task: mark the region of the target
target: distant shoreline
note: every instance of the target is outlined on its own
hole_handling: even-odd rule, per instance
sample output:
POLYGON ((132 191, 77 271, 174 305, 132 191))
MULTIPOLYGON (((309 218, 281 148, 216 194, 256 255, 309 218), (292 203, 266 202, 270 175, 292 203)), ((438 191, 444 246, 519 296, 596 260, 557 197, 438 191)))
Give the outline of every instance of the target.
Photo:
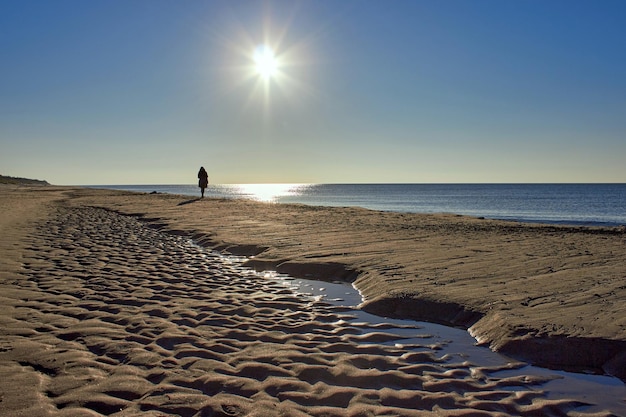
MULTIPOLYGON (((380 184, 210 184, 205 194, 211 198, 246 199, 281 204, 286 203, 305 204, 310 206, 359 207, 379 211, 405 213, 450 213, 480 218, 537 224, 563 225, 593 227, 609 227, 626 225, 626 217, 623 213, 626 197, 626 184, 420 184, 380 184)), ((146 184, 133 185, 85 186, 89 188, 106 189, 177 195, 198 196, 198 187, 193 184, 165 185, 146 184)))
POLYGON ((44 180, 31 179, 19 177, 15 177, 0 175, 0 184, 19 185, 33 185, 48 186, 51 184, 44 180))

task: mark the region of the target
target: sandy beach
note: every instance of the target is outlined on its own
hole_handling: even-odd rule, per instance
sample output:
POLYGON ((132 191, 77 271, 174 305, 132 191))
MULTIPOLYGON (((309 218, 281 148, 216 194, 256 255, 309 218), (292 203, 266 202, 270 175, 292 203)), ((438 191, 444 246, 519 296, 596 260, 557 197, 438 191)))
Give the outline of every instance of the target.
POLYGON ((516 360, 499 367, 485 367, 447 357, 417 325, 414 330, 424 343, 407 345, 383 325, 354 321, 349 310, 316 299, 304 300, 291 291, 220 256, 214 251, 252 257, 245 265, 258 271, 273 270, 299 277, 353 282, 365 299, 360 308, 378 315, 430 321, 468 329, 480 342, 512 357, 552 368, 605 373, 626 379, 626 230, 622 228, 588 228, 522 224, 448 215, 385 213, 355 208, 328 208, 174 196, 59 187, 27 187, 0 185, 0 282, 1 290, 0 387, 0 416, 431 416, 544 416, 616 415, 608 411, 585 413, 579 398, 548 399, 542 389, 543 379, 524 376, 508 376, 500 371, 521 366, 516 360))

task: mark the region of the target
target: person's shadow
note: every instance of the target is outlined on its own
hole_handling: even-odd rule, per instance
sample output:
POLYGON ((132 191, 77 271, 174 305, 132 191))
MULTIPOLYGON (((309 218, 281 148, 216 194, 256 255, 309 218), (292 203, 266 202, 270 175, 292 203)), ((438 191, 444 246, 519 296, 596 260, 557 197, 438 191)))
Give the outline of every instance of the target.
POLYGON ((198 197, 199 198, 196 198, 189 200, 178 203, 178 207, 179 206, 190 204, 200 200, 202 199, 198 197))

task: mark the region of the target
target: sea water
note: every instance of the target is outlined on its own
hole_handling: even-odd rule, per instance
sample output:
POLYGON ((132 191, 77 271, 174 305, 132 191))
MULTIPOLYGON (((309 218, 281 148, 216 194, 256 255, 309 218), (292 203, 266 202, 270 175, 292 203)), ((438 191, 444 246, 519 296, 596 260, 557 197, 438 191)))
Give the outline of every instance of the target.
MULTIPOLYGON (((626 225, 626 184, 614 183, 610 184, 222 184, 211 184, 205 192, 205 196, 220 198, 244 198, 277 203, 297 203, 318 206, 356 206, 376 210, 412 213, 449 213, 494 219, 575 225, 604 226, 626 225)), ((201 195, 197 185, 107 185, 92 187, 126 190, 141 192, 156 192, 194 196, 201 195)))

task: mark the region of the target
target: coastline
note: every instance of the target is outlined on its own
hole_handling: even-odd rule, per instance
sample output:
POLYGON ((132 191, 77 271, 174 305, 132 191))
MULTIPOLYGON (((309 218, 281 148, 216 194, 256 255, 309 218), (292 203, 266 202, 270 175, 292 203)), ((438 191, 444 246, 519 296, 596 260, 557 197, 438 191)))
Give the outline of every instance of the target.
MULTIPOLYGON (((283 204, 303 204, 315 206, 348 207, 359 207, 377 211, 426 214, 445 213, 522 223, 598 227, 613 227, 626 226, 626 217, 622 214, 623 200, 619 195, 626 193, 626 183, 559 184, 438 184, 382 183, 375 184, 210 184, 205 196, 213 198, 239 198, 283 204)), ((108 189, 146 193, 163 193, 195 197, 199 194, 196 185, 118 185, 85 187, 100 189, 108 189)))
MULTIPOLYGON (((256 415, 242 410, 266 406, 264 415, 281 415, 276 406, 307 411, 303 415, 347 415, 314 406, 325 402, 340 411, 349 406, 355 414, 368 404, 396 415, 441 415, 441 410, 481 409, 518 415, 539 415, 557 408, 563 414, 583 404, 578 401, 539 400, 541 393, 532 391, 533 379, 492 376, 505 368, 479 369, 467 363, 447 363, 435 353, 411 352, 392 346, 361 346, 353 324, 342 324, 342 311, 315 304, 302 306, 282 290, 257 288, 247 277, 220 269, 193 248, 177 247, 180 237, 211 249, 251 257, 247 266, 308 278, 352 281, 364 297, 363 309, 387 317, 411 318, 463 327, 493 349, 536 364, 561 369, 603 372, 623 378, 625 323, 623 308, 624 228, 573 228, 500 222, 452 215, 421 215, 379 212, 362 209, 270 204, 243 200, 222 200, 65 187, 27 188, 0 187, 0 205, 5 213, 0 221, 2 264, 4 342, 0 346, 0 394, 20 399, 20 404, 34 404, 24 415, 56 415, 51 404, 70 413, 80 406, 106 414, 137 408, 195 415, 202 410, 216 410, 213 415, 256 415), (264 352, 271 345, 290 358, 278 369, 276 352, 264 352), (521 395, 502 387, 518 385, 530 390, 521 395), (182 384, 175 397, 158 395, 182 384), (107 231, 101 224, 117 223, 118 231, 107 231), (295 315, 306 320, 294 327, 289 320, 295 315), (181 406, 192 397, 197 404, 181 406), (256 397, 242 400, 253 391, 256 397)), ((390 337, 376 329, 371 341, 390 337)), ((2 403, 0 409, 6 411, 11 402, 2 403)))
POLYGON ((254 257, 246 264, 258 270, 271 269, 297 277, 352 281, 365 299, 361 309, 384 316, 408 318, 467 328, 477 340, 495 350, 543 367, 604 373, 626 380, 626 316, 622 303, 626 296, 623 282, 626 253, 623 248, 626 231, 625 227, 601 227, 595 228, 516 223, 445 214, 416 214, 381 212, 352 207, 344 208, 262 203, 248 200, 201 199, 161 194, 142 194, 84 189, 72 191, 73 201, 141 217, 155 228, 190 236, 199 244, 216 250, 254 257))

